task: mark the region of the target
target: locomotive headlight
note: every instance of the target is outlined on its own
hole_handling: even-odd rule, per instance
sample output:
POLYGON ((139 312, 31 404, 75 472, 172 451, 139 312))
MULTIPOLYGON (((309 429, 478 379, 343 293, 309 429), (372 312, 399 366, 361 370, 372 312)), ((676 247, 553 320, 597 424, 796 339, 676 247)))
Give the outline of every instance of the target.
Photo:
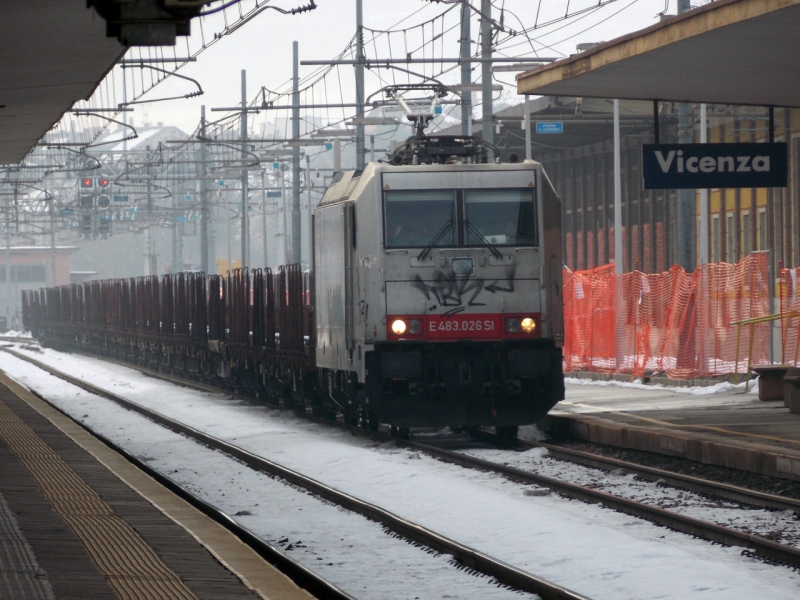
POLYGON ((421 320, 417 319, 411 319, 408 324, 408 333, 412 335, 419 335, 422 331, 422 324, 421 320))
POLYGON ((536 328, 536 324, 535 320, 529 317, 526 317, 521 320, 520 325, 522 331, 529 334, 533 332, 536 328))
POLYGON ((398 335, 402 335, 406 331, 407 327, 406 323, 401 319, 397 319, 392 322, 391 329, 394 334, 398 335))
POLYGON ((518 333, 520 329, 520 319, 515 317, 505 318, 505 333, 518 333))

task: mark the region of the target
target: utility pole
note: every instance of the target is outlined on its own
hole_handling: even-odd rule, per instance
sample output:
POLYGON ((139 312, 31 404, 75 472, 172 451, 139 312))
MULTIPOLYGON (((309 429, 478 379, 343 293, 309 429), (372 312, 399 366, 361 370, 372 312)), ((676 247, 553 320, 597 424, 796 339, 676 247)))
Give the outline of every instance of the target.
MULTIPOLYGON (((701 189, 700 194, 701 213, 700 216, 700 246, 699 250, 700 264, 706 264, 710 262, 709 239, 709 216, 708 189, 701 189)), ((707 143, 707 105, 703 102, 700 106, 700 143, 707 143)))
POLYGON ((155 252, 153 236, 151 231, 153 206, 152 191, 151 158, 149 145, 146 146, 147 174, 147 219, 148 223, 144 233, 146 252, 147 275, 157 276, 157 258, 155 252))
POLYGON ((265 185, 265 168, 260 171, 262 185, 261 189, 262 209, 262 226, 263 248, 263 259, 264 269, 269 268, 268 257, 267 226, 266 209, 267 211, 267 201, 265 185))
MULTIPOLYGON (((206 165, 207 155, 207 149, 204 141, 200 145, 200 178, 199 182, 201 199, 201 237, 200 241, 201 267, 201 271, 209 275, 209 225, 208 180, 207 182, 208 170, 206 165)), ((201 108, 201 141, 206 139, 206 127, 205 104, 201 108)))
POLYGON ((173 224, 171 234, 172 240, 172 247, 171 272, 176 273, 183 270, 182 249, 182 223, 178 221, 179 201, 176 193, 172 193, 172 200, 173 224))
MULTIPOLYGON (((5 217, 6 240, 5 257, 5 274, 6 308, 6 325, 7 329, 11 329, 12 325, 11 320, 11 281, 12 277, 10 256, 11 250, 10 215, 11 207, 7 205, 5 217)), ((14 205, 16 205, 18 191, 18 187, 15 183, 14 188, 14 205)))
MULTIPOLYGON (((363 26, 362 0, 356 0, 356 18, 357 22, 356 43, 356 63, 355 68, 356 90, 357 118, 364 118, 365 85, 364 82, 364 66, 365 60, 363 26)), ((356 169, 363 169, 365 165, 365 128, 362 122, 356 125, 356 169)))
POLYGON ((241 128, 242 150, 241 155, 243 166, 241 176, 241 192, 242 196, 241 201, 242 208, 241 223, 241 263, 243 268, 249 265, 249 226, 248 203, 248 171, 244 166, 247 160, 247 107, 246 84, 246 70, 241 70, 241 100, 242 104, 241 119, 241 128))
POLYGON ((490 20, 491 14, 491 0, 481 0, 481 55, 483 60, 481 64, 482 104, 482 140, 489 144, 494 144, 494 132, 493 115, 491 62, 492 52, 492 25, 490 20))
MULTIPOLYGON (((291 254, 290 263, 301 263, 301 223, 300 200, 300 149, 297 145, 292 150, 292 194, 291 217, 291 254)), ((299 83, 299 56, 298 41, 293 41, 293 84, 292 101, 293 105, 292 112, 292 138, 297 139, 300 135, 299 83)), ((363 73, 362 75, 362 93, 363 91, 363 73)), ((362 127, 362 142, 363 140, 363 125, 362 127)))
MULTIPOLYGON (((466 86, 472 83, 471 74, 471 64, 469 61, 471 54, 471 30, 470 22, 471 12, 468 2, 463 2, 461 8, 461 32, 460 45, 461 71, 461 83, 466 86)), ((471 135, 472 131, 472 105, 471 92, 466 89, 462 92, 461 118, 462 126, 462 135, 471 135)))
POLYGON ((624 343, 625 304, 623 300, 623 291, 622 276, 624 268, 624 254, 622 230, 621 181, 620 116, 619 100, 615 99, 613 105, 614 130, 613 135, 613 165, 614 171, 613 175, 614 189, 614 241, 615 283, 615 360, 616 368, 620 369, 624 363, 626 351, 624 343))
MULTIPOLYGON (((695 242, 696 232, 696 211, 695 190, 689 189, 676 191, 677 201, 677 263, 683 267, 687 272, 693 272, 696 264, 695 242)), ((678 108, 678 143, 683 144, 693 143, 693 106, 688 103, 679 103, 678 108)), ((678 14, 689 11, 691 7, 689 0, 678 0, 678 14)))
POLYGON ((305 158, 306 164, 306 189, 308 197, 308 209, 307 230, 308 232, 306 238, 308 251, 307 252, 307 264, 311 267, 313 260, 312 251, 313 253, 313 241, 312 243, 313 229, 312 225, 313 217, 313 209, 312 196, 313 180, 311 176, 310 158, 307 154, 305 158))
POLYGON ((51 286, 55 287, 57 285, 56 266, 55 222, 54 207, 55 198, 50 194, 49 208, 50 218, 50 262, 51 282, 51 286))

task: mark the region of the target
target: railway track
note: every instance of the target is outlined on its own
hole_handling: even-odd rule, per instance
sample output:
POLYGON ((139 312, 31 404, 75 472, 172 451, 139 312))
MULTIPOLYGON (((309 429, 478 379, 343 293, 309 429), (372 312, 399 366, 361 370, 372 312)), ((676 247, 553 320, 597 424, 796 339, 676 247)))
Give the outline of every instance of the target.
MULTIPOLYGON (((395 440, 399 446, 425 453, 444 462, 472 469, 499 474, 513 481, 548 489, 563 496, 604 506, 693 536, 734 547, 740 547, 762 559, 800 568, 800 550, 755 534, 745 532, 583 486, 562 481, 499 463, 478 458, 415 440, 402 440, 380 432, 368 432, 362 429, 305 415, 309 419, 345 429, 384 441, 395 440)), ((522 446, 546 448, 551 456, 606 470, 620 469, 652 481, 662 480, 669 485, 750 505, 780 510, 800 511, 800 502, 794 499, 762 493, 730 485, 638 465, 615 459, 541 443, 518 441, 522 446)), ((149 375, 207 391, 220 391, 215 388, 151 371, 140 369, 149 375)), ((59 377, 72 379, 39 361, 9 349, 2 349, 59 377)), ((469 561, 469 549, 454 548, 439 550, 453 555, 458 560, 469 561)), ((75 384, 94 393, 108 397, 114 395, 81 380, 74 380, 75 384)), ((379 513, 366 516, 380 521, 379 513)), ((491 439, 491 434, 484 433, 485 439, 491 439)), ((508 573, 509 581, 513 580, 513 573, 508 573)), ((499 581, 507 582, 491 572, 499 581)))
MULTIPOLYGON (((282 479, 293 485, 304 489, 326 500, 381 524, 395 534, 440 553, 451 555, 459 564, 495 579, 502 584, 521 591, 536 594, 544 600, 589 600, 586 596, 517 568, 468 546, 464 545, 373 504, 366 502, 241 448, 165 416, 79 378, 73 377, 40 361, 8 348, 0 349, 88 392, 108 399, 128 409, 136 412, 164 427, 238 460, 253 469, 282 479)), ((205 511, 227 527, 239 527, 232 519, 198 499, 205 511)), ((247 531, 241 538, 248 544, 255 536, 247 531)), ((351 596, 337 596, 333 593, 320 597, 347 598, 351 596)), ((103 441, 116 449, 116 445, 105 439, 103 441)), ((146 465, 142 465, 150 473, 154 472, 146 465)), ((133 457, 129 457, 138 464, 142 463, 133 457)), ((170 480, 160 474, 159 479, 170 480)), ((288 575, 292 577, 290 565, 288 575)))

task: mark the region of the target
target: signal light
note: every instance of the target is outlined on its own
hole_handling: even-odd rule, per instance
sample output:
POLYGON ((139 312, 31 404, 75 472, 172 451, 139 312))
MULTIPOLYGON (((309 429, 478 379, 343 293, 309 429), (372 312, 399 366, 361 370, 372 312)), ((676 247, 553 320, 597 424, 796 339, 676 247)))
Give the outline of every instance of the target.
POLYGON ((81 179, 80 183, 80 187, 83 189, 90 189, 94 188, 94 179, 89 177, 81 179))
POLYGON ((98 186, 102 188, 107 188, 110 184, 110 180, 106 178, 99 178, 98 181, 98 186))
POLYGON ((93 195, 84 194, 79 196, 79 204, 80 208, 92 208, 93 204, 93 195))
POLYGON ((99 195, 96 200, 96 206, 99 208, 108 208, 111 203, 111 199, 106 195, 99 195))

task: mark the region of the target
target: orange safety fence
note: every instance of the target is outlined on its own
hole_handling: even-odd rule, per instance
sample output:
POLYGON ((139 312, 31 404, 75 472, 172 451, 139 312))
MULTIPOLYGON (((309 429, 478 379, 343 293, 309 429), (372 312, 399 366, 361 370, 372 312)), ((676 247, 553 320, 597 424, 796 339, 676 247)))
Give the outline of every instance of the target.
POLYGON ((783 363, 800 366, 800 317, 787 315, 797 315, 800 311, 800 268, 793 269, 782 269, 780 273, 780 314, 788 316, 781 319, 781 346, 783 363))
MULTIPOLYGON (((733 373, 736 369, 737 329, 731 322, 769 314, 768 253, 754 253, 736 264, 716 263, 702 265, 690 274, 678 265, 660 274, 647 274, 637 271, 616 275, 613 264, 586 271, 564 271, 564 359, 566 371, 584 370, 606 373, 627 373, 634 377, 650 372, 665 372, 669 377, 684 379, 733 373)), ((739 372, 751 364, 769 363, 769 323, 763 323, 742 329, 739 356, 739 372), (747 357, 747 349, 752 347, 752 357, 747 357)), ((796 274, 793 300, 798 303, 796 274)), ((797 326, 793 344, 797 347, 797 326)))

